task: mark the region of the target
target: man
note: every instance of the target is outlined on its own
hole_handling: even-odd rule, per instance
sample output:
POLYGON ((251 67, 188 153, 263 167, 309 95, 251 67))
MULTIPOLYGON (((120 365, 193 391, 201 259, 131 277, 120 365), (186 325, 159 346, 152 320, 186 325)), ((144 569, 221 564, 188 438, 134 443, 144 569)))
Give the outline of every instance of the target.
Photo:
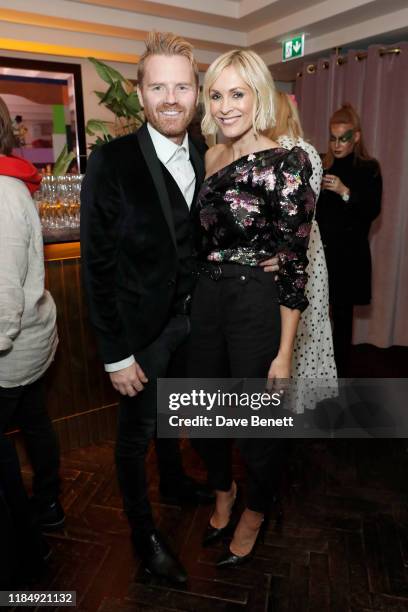
MULTIPOLYGON (((191 45, 173 34, 151 33, 138 67, 139 94, 147 122, 138 132, 115 140, 99 148, 91 155, 81 194, 81 244, 83 271, 91 319, 96 330, 101 354, 113 385, 121 394, 116 458, 118 477, 132 533, 132 541, 146 568, 152 573, 179 582, 187 580, 185 570, 169 549, 155 527, 147 494, 145 462, 147 448, 156 431, 156 378, 161 377, 184 377, 185 347, 189 331, 188 304, 193 282, 191 271, 192 239, 190 229, 190 212, 204 176, 204 162, 185 132, 195 113, 198 96, 198 72, 191 45)), ((167 496, 188 497, 193 490, 198 501, 208 499, 208 494, 183 474, 177 440, 160 439, 156 442, 162 491, 167 496)))
MULTIPOLYGON (((194 115, 198 96, 198 72, 190 44, 171 34, 151 33, 138 67, 139 94, 147 122, 138 132, 115 140, 99 148, 91 155, 81 194, 81 244, 84 280, 89 302, 90 316, 96 331, 101 354, 113 385, 121 393, 116 451, 117 473, 132 534, 132 541, 146 568, 152 573, 181 583, 186 580, 185 570, 164 542, 154 523, 146 487, 145 460, 148 445, 156 430, 156 378, 166 376, 183 376, 182 364, 189 328, 188 305, 192 282, 189 261, 191 254, 191 235, 189 225, 189 212, 204 176, 204 166, 200 156, 186 134, 186 129, 194 115)), ((160 440, 157 445, 162 490, 167 494, 189 491, 197 484, 184 476, 176 440, 160 440)))

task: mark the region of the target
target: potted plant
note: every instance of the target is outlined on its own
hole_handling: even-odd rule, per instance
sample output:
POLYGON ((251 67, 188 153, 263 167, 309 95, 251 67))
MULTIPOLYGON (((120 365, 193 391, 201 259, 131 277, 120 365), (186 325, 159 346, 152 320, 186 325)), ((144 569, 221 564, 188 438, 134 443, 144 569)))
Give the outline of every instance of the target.
POLYGON ((114 120, 110 122, 94 119, 90 119, 86 125, 86 131, 88 135, 97 137, 91 148, 98 146, 113 139, 118 136, 133 132, 139 128, 144 120, 142 110, 134 84, 129 80, 124 77, 116 70, 103 62, 93 58, 88 58, 95 68, 97 73, 104 82, 108 84, 107 91, 94 91, 99 99, 99 103, 109 109, 114 114, 114 120))

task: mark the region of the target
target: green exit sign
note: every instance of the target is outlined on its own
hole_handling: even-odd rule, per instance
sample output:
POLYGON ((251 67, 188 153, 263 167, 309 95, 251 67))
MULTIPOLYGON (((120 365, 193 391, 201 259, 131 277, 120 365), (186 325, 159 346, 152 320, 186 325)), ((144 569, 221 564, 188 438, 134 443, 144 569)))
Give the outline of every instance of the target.
POLYGON ((282 60, 287 61, 296 58, 304 56, 304 41, 306 35, 302 34, 282 42, 282 60))

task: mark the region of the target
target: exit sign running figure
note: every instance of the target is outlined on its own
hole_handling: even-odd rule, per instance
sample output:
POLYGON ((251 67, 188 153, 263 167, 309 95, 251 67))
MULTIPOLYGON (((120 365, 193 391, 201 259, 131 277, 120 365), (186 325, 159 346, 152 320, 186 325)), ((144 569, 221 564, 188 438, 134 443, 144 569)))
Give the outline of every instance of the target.
POLYGON ((287 61, 296 58, 302 57, 304 54, 304 39, 306 35, 302 34, 282 42, 282 61, 287 61))

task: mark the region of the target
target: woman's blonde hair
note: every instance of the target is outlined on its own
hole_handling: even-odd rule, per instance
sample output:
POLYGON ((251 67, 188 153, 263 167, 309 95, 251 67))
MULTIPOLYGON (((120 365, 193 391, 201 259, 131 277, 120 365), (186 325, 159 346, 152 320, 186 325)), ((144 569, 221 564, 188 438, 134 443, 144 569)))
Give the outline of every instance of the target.
POLYGON ((2 98, 0 96, 0 153, 7 156, 11 154, 14 146, 16 146, 16 140, 13 131, 12 123, 9 111, 7 106, 2 98))
POLYGON ((240 76, 252 91, 255 99, 253 114, 253 128, 256 134, 271 129, 275 123, 275 85, 271 74, 264 62, 258 54, 250 50, 233 50, 218 57, 209 67, 204 78, 203 93, 205 112, 202 122, 202 132, 209 135, 217 133, 218 127, 211 115, 210 108, 210 89, 225 68, 234 67, 240 76))
POLYGON ((199 78, 198 71, 198 66, 193 54, 193 45, 179 36, 169 32, 159 32, 153 31, 149 33, 145 43, 146 48, 138 63, 137 74, 138 84, 141 85, 143 80, 146 60, 150 57, 155 55, 174 56, 181 56, 186 57, 190 63, 194 74, 196 84, 198 85, 199 78))
POLYGON ((269 138, 276 141, 280 137, 286 135, 295 140, 299 138, 303 138, 303 132, 297 107, 289 95, 280 91, 276 91, 276 122, 275 126, 268 135, 269 138))

